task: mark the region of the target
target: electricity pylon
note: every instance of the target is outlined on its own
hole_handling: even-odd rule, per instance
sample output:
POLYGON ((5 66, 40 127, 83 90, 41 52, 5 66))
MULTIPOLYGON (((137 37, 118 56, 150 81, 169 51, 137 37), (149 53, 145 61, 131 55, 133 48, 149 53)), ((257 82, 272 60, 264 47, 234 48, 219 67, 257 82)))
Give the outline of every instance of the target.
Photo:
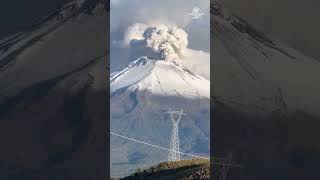
POLYGON ((181 116, 184 115, 182 108, 181 111, 169 111, 166 113, 170 114, 173 126, 172 129, 172 131, 170 143, 170 149, 168 157, 169 162, 170 161, 176 161, 180 160, 179 142, 179 137, 178 126, 181 119, 181 116), (178 118, 177 116, 176 120, 174 115, 178 115, 178 118))

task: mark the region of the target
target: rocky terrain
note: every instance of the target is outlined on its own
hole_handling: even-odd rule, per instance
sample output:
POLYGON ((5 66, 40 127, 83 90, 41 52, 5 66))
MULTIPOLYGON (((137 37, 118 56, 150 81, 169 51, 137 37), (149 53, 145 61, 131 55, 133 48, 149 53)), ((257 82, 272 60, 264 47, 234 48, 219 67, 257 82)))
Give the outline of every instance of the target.
POLYGON ((167 180, 173 179, 182 180, 193 180, 198 179, 209 180, 210 178, 210 167, 209 162, 208 160, 200 159, 189 159, 191 160, 186 160, 161 163, 155 166, 145 169, 139 169, 133 174, 129 176, 120 179, 123 180, 140 180, 144 179, 167 180))

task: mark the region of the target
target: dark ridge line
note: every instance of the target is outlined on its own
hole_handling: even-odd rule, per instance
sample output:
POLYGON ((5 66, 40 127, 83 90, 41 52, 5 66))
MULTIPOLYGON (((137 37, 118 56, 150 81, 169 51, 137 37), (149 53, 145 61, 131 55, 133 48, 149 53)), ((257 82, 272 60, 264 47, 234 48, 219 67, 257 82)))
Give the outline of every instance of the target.
POLYGON ((234 15, 232 16, 234 18, 240 22, 235 21, 231 21, 231 25, 235 28, 240 32, 246 34, 247 34, 255 40, 270 48, 278 51, 288 57, 292 59, 296 59, 296 58, 288 53, 284 50, 279 47, 277 47, 275 43, 262 32, 256 29, 243 19, 241 17, 234 15))
POLYGON ((44 88, 43 92, 44 91, 47 91, 53 87, 59 82, 65 78, 73 74, 81 71, 93 64, 97 62, 100 59, 106 56, 105 54, 95 58, 86 64, 82 66, 64 74, 51 78, 50 79, 38 82, 23 89, 17 94, 15 96, 7 98, 5 97, 4 96, 5 100, 1 103, 0 104, 0 109, 3 109, 0 111, 0 115, 9 113, 9 110, 14 107, 16 102, 27 99, 30 94, 32 94, 33 89, 38 88, 44 88))
MULTIPOLYGON (((281 48, 276 46, 276 44, 262 32, 258 30, 255 28, 242 18, 236 15, 232 14, 230 18, 228 18, 228 20, 232 26, 238 30, 239 32, 247 34, 255 40, 270 48, 275 50, 290 58, 291 59, 296 59, 296 58, 281 48)), ((214 0, 212 4, 210 9, 210 13, 214 16, 219 16, 217 17, 225 18, 222 12, 222 5, 215 0, 214 0)))
MULTIPOLYGON (((18 49, 14 50, 9 54, 3 58, 1 59, 0 64, 0 71, 3 71, 7 69, 2 69, 7 65, 13 60, 15 61, 16 57, 21 54, 24 50, 38 42, 45 36, 49 34, 55 30, 60 27, 60 25, 64 24, 67 21, 65 20, 62 21, 57 23, 57 24, 50 28, 46 31, 34 37, 26 42, 20 47, 18 49)), ((25 38, 27 38, 26 36, 25 38)))
POLYGON ((0 50, 3 50, 5 52, 14 44, 18 42, 18 41, 22 39, 18 39, 22 36, 24 35, 20 33, 16 33, 18 34, 12 35, 14 36, 7 39, 0 43, 0 50))
MULTIPOLYGON (((93 15, 92 12, 93 10, 96 6, 102 0, 87 0, 83 5, 83 6, 76 11, 71 10, 71 14, 67 17, 58 22, 54 25, 44 32, 34 37, 26 42, 20 47, 9 54, 0 60, 0 71, 3 71, 7 69, 2 69, 7 65, 26 49, 30 46, 34 45, 35 43, 39 41, 45 36, 49 34, 58 28, 69 20, 75 17, 81 13, 82 12, 87 13, 85 14, 93 15), (88 3, 92 1, 94 3, 88 3)), ((38 26, 28 32, 29 33, 33 32, 31 31, 33 30, 40 29, 45 22, 52 20, 55 18, 58 18, 60 14, 59 13, 65 9, 60 9, 53 12, 41 21, 38 26)), ((26 38, 32 34, 30 34, 25 37, 26 38)), ((16 41, 18 42, 22 40, 23 39, 16 41)))
MULTIPOLYGON (((251 79, 256 80, 257 80, 256 76, 257 74, 256 70, 248 63, 246 62, 245 58, 243 58, 240 56, 239 56, 237 52, 231 50, 230 46, 228 42, 226 43, 220 38, 221 37, 216 35, 215 38, 216 36, 219 42, 224 46, 229 53, 238 63, 242 70, 243 70, 248 74, 251 79)), ((226 32, 228 33, 232 33, 231 31, 216 23, 214 23, 213 33, 215 31, 217 31, 222 33, 226 32)))

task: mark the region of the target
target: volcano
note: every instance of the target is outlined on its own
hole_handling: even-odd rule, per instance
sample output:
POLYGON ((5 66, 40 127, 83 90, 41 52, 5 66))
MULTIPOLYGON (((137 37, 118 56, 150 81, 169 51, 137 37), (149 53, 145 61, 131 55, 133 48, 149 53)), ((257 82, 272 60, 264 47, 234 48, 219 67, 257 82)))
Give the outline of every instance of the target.
POLYGON ((110 86, 112 94, 116 94, 120 89, 127 88, 131 90, 147 91, 155 95, 164 96, 176 96, 194 98, 202 98, 209 99, 210 95, 210 84, 208 80, 194 73, 185 67, 173 61, 157 60, 153 59, 149 59, 146 57, 142 57, 137 60, 131 63, 125 68, 122 71, 111 74, 111 86, 110 86))
MULTIPOLYGON (((169 148, 172 122, 165 112, 169 110, 178 110, 183 109, 187 115, 181 118, 179 135, 180 137, 180 151, 198 155, 209 156, 209 125, 210 83, 208 80, 194 73, 187 68, 174 61, 150 59, 147 57, 141 57, 131 63, 122 70, 118 72, 112 73, 110 80, 111 127, 111 131, 127 136, 164 147, 169 148)), ((163 161, 167 161, 168 151, 165 151, 121 139, 111 136, 111 175, 120 176, 115 172, 125 172, 121 175, 126 175, 139 167, 143 167, 163 161)))

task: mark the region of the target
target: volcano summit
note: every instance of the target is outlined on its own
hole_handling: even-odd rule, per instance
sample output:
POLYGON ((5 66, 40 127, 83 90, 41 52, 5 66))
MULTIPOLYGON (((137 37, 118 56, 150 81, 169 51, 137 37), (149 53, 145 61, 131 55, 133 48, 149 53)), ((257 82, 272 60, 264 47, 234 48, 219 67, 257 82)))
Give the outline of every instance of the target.
MULTIPOLYGON (((204 156, 209 156, 209 121, 210 113, 209 109, 210 97, 210 82, 206 79, 173 60, 162 60, 150 59, 144 56, 132 62, 122 70, 111 74, 110 82, 111 110, 111 131, 121 133, 132 138, 138 139, 164 147, 169 147, 171 128, 171 122, 168 115, 164 113, 170 109, 182 109, 189 114, 181 119, 180 126, 180 135, 181 151, 204 156)), ((164 151, 111 136, 111 175, 120 175, 112 173, 119 171, 126 175, 134 170, 138 167, 143 167, 167 160, 168 151, 164 151)))

